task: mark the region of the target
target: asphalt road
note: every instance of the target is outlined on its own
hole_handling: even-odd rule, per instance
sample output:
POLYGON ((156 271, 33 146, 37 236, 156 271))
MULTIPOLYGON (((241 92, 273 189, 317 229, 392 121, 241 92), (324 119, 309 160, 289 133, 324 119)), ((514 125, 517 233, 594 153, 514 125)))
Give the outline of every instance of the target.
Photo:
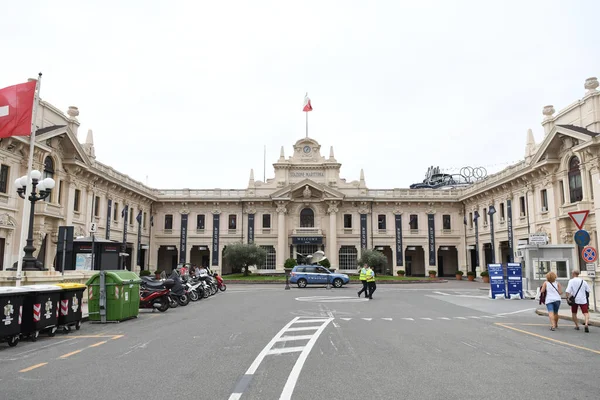
POLYGON ((574 330, 568 321, 560 321, 558 331, 550 332, 547 318, 533 314, 537 303, 530 300, 490 300, 477 283, 449 282, 444 284, 380 285, 372 301, 356 298, 357 285, 339 289, 315 288, 284 290, 283 286, 231 285, 225 293, 163 313, 142 311, 138 319, 116 324, 101 325, 85 323, 80 331, 49 338, 44 335, 36 342, 23 341, 14 349, 0 343, 0 398, 5 399, 277 399, 504 399, 521 398, 538 399, 559 398, 596 399, 600 397, 597 374, 600 363, 600 329, 592 327, 590 334, 574 330))

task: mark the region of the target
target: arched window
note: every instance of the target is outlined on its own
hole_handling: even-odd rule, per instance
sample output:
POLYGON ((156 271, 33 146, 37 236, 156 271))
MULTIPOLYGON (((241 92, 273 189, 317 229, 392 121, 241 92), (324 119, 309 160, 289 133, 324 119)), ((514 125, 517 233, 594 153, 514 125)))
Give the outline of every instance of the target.
POLYGON ((48 156, 45 160, 44 163, 44 173, 43 175, 44 179, 47 178, 54 178, 54 162, 52 158, 48 156))
POLYGON ((314 227, 314 213, 312 209, 309 208, 305 208, 301 211, 300 216, 300 227, 314 227))
POLYGON ((569 182, 570 202, 572 203, 580 201, 583 199, 582 186, 582 181, 580 167, 580 160, 575 156, 570 159, 569 164, 569 169, 568 174, 569 182))

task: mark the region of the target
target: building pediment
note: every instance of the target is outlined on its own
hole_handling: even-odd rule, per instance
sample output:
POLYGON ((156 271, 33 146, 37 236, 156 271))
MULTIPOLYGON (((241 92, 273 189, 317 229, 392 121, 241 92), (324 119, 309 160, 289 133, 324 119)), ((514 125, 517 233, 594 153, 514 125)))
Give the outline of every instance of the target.
POLYGON ((51 126, 38 130, 39 135, 36 134, 36 142, 48 144, 56 149, 57 141, 52 139, 59 139, 60 145, 63 151, 63 157, 67 160, 73 160, 78 161, 86 165, 90 165, 89 159, 75 135, 66 125, 59 125, 57 126, 51 126))
POLYGON ((563 153, 572 148, 590 141, 598 134, 587 130, 587 129, 570 125, 556 125, 553 129, 544 139, 540 144, 532 160, 532 164, 536 164, 545 159, 559 159, 563 153))
POLYGON ((271 194, 271 198, 275 199, 278 198, 303 199, 309 200, 312 199, 322 199, 326 198, 341 199, 345 197, 344 194, 339 191, 313 181, 309 179, 305 179, 292 185, 287 186, 271 194))

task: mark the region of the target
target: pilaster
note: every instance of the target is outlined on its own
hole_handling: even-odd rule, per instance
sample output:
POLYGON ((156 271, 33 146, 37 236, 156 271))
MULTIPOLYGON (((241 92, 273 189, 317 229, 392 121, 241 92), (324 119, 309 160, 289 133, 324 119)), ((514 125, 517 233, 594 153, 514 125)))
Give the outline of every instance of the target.
POLYGON ((328 252, 327 251, 329 261, 332 268, 337 269, 338 260, 337 255, 337 212, 339 211, 338 206, 339 202, 335 201, 331 201, 328 208, 327 212, 329 213, 329 228, 327 244, 328 252))

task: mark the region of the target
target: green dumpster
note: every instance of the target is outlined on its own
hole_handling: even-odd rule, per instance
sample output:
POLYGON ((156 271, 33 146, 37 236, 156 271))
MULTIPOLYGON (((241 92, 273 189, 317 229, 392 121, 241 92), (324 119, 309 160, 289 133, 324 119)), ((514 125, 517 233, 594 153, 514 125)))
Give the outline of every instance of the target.
MULTIPOLYGON (((106 321, 122 321, 128 319, 137 317, 139 312, 139 285, 141 281, 139 277, 135 273, 124 270, 118 270, 116 271, 105 271, 106 301, 106 321)), ((90 321, 101 321, 100 308, 100 273, 97 273, 89 279, 86 283, 88 287, 88 308, 90 321)))

